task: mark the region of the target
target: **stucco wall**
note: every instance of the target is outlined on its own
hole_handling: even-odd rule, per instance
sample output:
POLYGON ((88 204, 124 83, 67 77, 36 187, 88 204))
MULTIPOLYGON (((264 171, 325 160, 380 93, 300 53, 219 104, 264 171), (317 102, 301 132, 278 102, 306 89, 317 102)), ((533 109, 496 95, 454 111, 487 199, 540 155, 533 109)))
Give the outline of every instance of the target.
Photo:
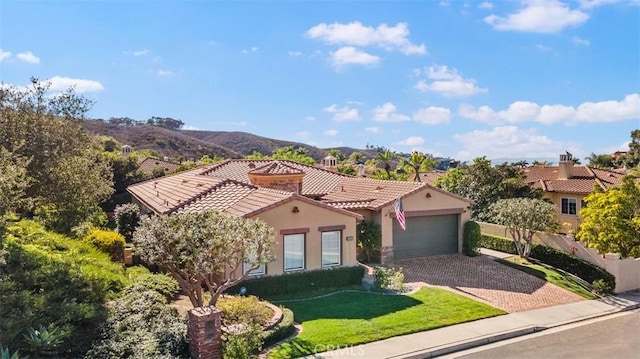
POLYGON ((544 194, 544 197, 550 199, 554 204, 556 208, 557 218, 558 222, 561 226, 559 232, 564 233, 568 233, 572 230, 574 231, 578 229, 580 222, 579 215, 566 215, 561 213, 561 203, 562 198, 572 198, 576 199, 576 204, 577 212, 578 214, 581 208, 582 199, 586 196, 581 194, 574 194, 562 193, 548 192, 544 194))
POLYGON ((283 256, 284 252, 283 241, 284 236, 280 231, 308 228, 308 232, 305 235, 305 270, 321 269, 321 232, 318 227, 329 226, 346 226, 342 231, 341 249, 342 253, 342 266, 352 266, 357 264, 356 255, 356 218, 333 210, 317 206, 298 200, 294 200, 256 215, 276 230, 276 244, 272 247, 272 251, 275 256, 275 260, 267 265, 266 275, 276 275, 284 273, 283 256), (293 212, 294 207, 298 207, 298 213, 293 212), (347 236, 354 239, 347 241, 347 236))

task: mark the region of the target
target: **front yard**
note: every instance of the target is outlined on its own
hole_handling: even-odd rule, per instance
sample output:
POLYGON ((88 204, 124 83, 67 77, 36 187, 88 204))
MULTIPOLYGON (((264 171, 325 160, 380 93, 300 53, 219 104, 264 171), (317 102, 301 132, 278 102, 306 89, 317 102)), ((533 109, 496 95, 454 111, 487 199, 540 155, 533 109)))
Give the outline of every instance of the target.
POLYGON ((425 287, 410 295, 387 295, 378 293, 355 291, 338 293, 318 298, 287 302, 282 304, 294 311, 295 321, 302 324, 302 333, 289 342, 280 345, 269 352, 268 358, 292 358, 313 354, 327 347, 341 347, 365 343, 405 334, 413 333, 504 314, 506 312, 442 289, 425 287))

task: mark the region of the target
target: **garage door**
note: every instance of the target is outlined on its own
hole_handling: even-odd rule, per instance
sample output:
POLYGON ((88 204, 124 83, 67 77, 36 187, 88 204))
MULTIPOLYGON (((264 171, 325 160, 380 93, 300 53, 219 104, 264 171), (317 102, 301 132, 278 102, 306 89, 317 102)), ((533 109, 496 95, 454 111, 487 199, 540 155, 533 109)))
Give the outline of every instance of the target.
POLYGON ((406 217, 406 231, 403 231, 395 219, 393 226, 394 258, 396 260, 444 254, 458 253, 458 215, 447 215, 416 217, 406 217))

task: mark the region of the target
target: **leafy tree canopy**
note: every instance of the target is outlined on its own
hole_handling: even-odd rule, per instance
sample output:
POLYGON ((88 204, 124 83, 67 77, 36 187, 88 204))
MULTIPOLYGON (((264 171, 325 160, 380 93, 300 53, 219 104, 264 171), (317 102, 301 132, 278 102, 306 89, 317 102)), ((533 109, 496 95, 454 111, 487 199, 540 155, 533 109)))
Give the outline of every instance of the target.
POLYGON ((211 294, 209 305, 214 305, 219 297, 225 290, 242 281, 248 276, 249 272, 272 260, 271 248, 275 240, 274 230, 261 220, 247 219, 213 211, 197 213, 181 213, 164 216, 157 216, 144 222, 134 233, 134 241, 147 262, 157 264, 167 269, 188 295, 194 307, 204 306, 203 287, 211 294), (248 268, 242 266, 246 261, 248 268))
POLYGON ((415 151, 408 157, 401 157, 399 167, 403 169, 406 173, 414 173, 414 177, 413 180, 419 182, 421 181, 419 176, 420 172, 426 172, 435 169, 436 161, 431 155, 427 155, 421 152, 415 151))
POLYGON ((633 176, 624 176, 622 186, 608 189, 604 192, 598 187, 584 199, 588 206, 581 208, 579 214, 582 220, 576 238, 586 243, 590 247, 597 249, 601 253, 619 253, 623 258, 629 256, 640 257, 640 185, 633 176))

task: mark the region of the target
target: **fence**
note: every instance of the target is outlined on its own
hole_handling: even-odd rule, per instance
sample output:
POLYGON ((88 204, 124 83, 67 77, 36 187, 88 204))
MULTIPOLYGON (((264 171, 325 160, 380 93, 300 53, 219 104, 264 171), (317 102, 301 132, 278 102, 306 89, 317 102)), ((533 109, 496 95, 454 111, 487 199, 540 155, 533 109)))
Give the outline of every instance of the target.
MULTIPOLYGON (((580 258, 590 262, 603 268, 616 277, 616 285, 615 292, 618 293, 633 290, 640 289, 640 258, 625 258, 621 259, 619 255, 610 253, 603 256, 593 249, 587 247, 582 243, 569 236, 560 234, 543 232, 535 232, 533 239, 533 243, 540 244, 570 253, 580 258)), ((482 233, 484 234, 513 239, 509 231, 505 226, 482 222, 478 222, 482 233)))

